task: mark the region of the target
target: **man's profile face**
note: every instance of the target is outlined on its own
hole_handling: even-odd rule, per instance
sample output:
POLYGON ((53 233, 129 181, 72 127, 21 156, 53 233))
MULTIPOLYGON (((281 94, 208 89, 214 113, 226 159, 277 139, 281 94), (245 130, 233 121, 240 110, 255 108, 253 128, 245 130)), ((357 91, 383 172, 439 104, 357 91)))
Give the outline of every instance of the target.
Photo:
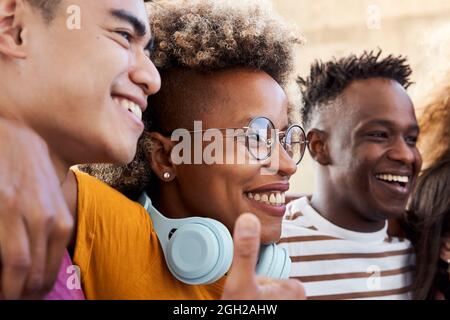
POLYGON ((130 162, 134 155, 137 141, 143 130, 143 125, 139 118, 147 105, 147 96, 159 90, 161 78, 149 58, 148 45, 151 39, 148 17, 143 0, 63 0, 55 13, 55 18, 49 23, 45 21, 39 11, 30 7, 24 11, 23 24, 23 39, 26 43, 27 57, 20 62, 19 77, 15 80, 23 82, 17 88, 16 104, 20 104, 28 109, 27 122, 47 140, 51 149, 60 151, 72 162, 103 161, 123 163, 130 162), (77 18, 80 24, 76 25, 77 18))
POLYGON ((409 196, 421 167, 421 157, 416 146, 419 130, 413 106, 405 90, 397 82, 387 79, 376 78, 354 82, 344 91, 343 98, 344 103, 342 107, 349 110, 338 113, 335 124, 330 134, 330 151, 333 163, 331 171, 331 179, 341 192, 347 195, 349 205, 365 214, 365 218, 371 221, 378 221, 390 218, 396 218, 403 214, 409 196))

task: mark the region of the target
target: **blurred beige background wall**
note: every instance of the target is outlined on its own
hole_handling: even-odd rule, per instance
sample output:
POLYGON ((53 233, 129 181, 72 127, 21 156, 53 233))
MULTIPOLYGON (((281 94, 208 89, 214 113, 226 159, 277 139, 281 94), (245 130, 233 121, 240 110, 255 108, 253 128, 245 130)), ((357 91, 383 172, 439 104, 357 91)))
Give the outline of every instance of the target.
MULTIPOLYGON (((273 0, 275 8, 279 13, 289 21, 297 25, 307 40, 307 44, 297 50, 295 68, 299 75, 306 75, 311 62, 318 58, 323 59, 328 59, 333 56, 343 56, 350 53, 358 53, 365 49, 374 49, 381 48, 385 54, 401 54, 408 57, 413 69, 413 81, 417 83, 411 87, 410 92, 420 115, 420 100, 428 88, 426 86, 432 76, 439 61, 444 60, 442 56, 450 45, 450 0, 313 0, 273 0)), ((314 187, 313 164, 308 154, 300 166, 298 172, 292 180, 291 192, 311 193, 314 187)))

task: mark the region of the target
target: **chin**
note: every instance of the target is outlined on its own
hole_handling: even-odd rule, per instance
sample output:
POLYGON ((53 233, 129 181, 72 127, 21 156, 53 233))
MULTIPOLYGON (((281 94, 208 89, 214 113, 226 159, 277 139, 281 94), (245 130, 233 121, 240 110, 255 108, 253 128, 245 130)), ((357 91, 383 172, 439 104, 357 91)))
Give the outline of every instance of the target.
POLYGON ((115 146, 114 158, 118 164, 122 165, 126 165, 132 162, 134 159, 136 155, 137 149, 137 141, 133 140, 130 140, 128 144, 123 144, 121 148, 118 148, 118 145, 115 146))
POLYGON ((280 240, 281 234, 281 225, 280 228, 277 230, 262 230, 261 240, 261 244, 266 245, 267 245, 278 242, 280 240))
POLYGON ((384 206, 379 208, 376 211, 380 212, 380 215, 384 217, 384 219, 388 220, 393 219, 397 219, 401 218, 405 215, 406 211, 406 203, 405 206, 384 206))

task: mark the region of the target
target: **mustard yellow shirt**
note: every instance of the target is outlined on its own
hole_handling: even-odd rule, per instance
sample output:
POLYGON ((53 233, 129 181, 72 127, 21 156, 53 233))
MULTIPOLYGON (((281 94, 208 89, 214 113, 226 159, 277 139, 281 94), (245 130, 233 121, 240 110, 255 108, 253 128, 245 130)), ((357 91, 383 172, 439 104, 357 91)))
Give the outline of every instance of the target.
POLYGON ((74 170, 78 185, 78 205, 76 246, 73 259, 75 264, 80 266, 83 289, 87 299, 93 299, 174 300, 219 299, 223 290, 224 278, 210 285, 192 286, 182 283, 172 276, 166 265, 163 253, 151 220, 145 209, 137 203, 130 200, 120 193, 97 179, 79 171, 74 170))

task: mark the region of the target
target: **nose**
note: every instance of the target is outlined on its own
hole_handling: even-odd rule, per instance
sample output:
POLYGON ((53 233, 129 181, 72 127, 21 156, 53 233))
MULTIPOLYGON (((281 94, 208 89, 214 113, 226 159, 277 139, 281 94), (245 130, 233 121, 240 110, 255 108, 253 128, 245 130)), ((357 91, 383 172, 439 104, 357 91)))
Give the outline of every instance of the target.
POLYGON ((161 78, 159 73, 156 67, 149 57, 143 53, 138 55, 136 62, 134 66, 130 72, 130 77, 131 81, 139 86, 143 90, 144 94, 148 96, 152 95, 156 93, 160 90, 161 86, 161 78))
POLYGON ((291 158, 281 145, 280 143, 277 143, 275 150, 275 154, 274 154, 272 159, 278 159, 278 174, 282 176, 286 176, 289 177, 295 174, 297 170, 297 166, 293 159, 291 158))
POLYGON ((407 144, 407 143, 403 137, 398 137, 395 141, 390 150, 388 154, 388 158, 393 161, 398 162, 402 164, 414 164, 416 160, 416 148, 407 144))

